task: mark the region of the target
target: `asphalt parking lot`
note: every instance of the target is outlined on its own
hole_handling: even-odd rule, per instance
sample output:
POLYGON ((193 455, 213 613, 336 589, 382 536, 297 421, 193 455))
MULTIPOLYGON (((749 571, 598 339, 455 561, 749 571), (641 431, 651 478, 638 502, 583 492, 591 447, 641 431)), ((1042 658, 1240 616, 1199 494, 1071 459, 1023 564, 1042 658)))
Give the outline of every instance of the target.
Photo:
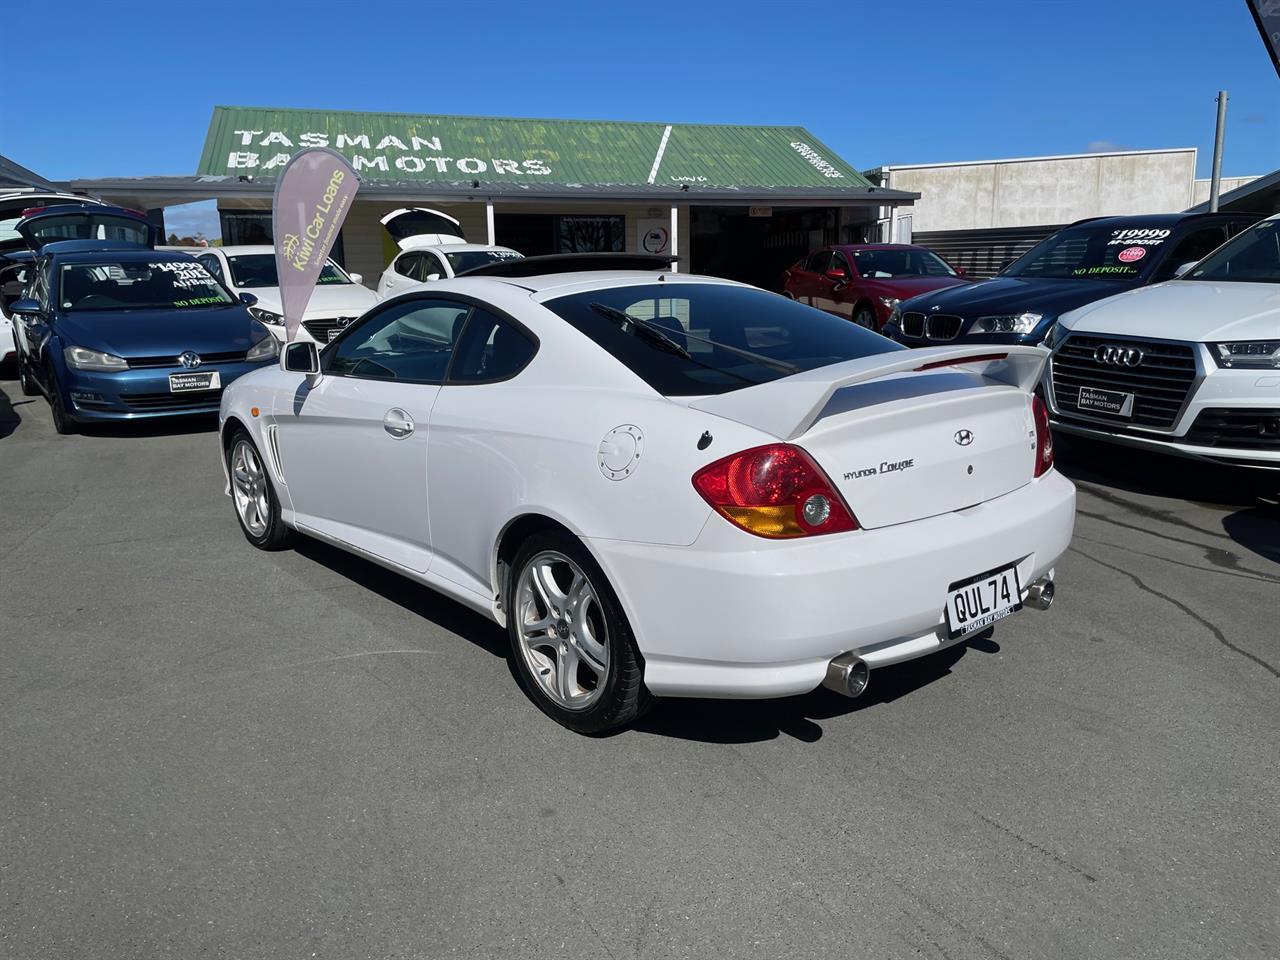
POLYGON ((643 957, 1108 958, 1274 958, 1280 954, 1280 479, 1063 441, 1059 465, 1080 487, 1076 541, 1058 571, 1059 599, 1049 613, 1024 612, 963 648, 878 673, 859 702, 824 693, 770 703, 666 702, 634 729, 592 740, 556 727, 520 694, 504 660, 505 635, 455 603, 318 543, 271 555, 246 545, 223 495, 211 422, 55 436, 44 400, 27 401, 9 379, 0 384, 0 955, 15 957, 627 958, 643 957))

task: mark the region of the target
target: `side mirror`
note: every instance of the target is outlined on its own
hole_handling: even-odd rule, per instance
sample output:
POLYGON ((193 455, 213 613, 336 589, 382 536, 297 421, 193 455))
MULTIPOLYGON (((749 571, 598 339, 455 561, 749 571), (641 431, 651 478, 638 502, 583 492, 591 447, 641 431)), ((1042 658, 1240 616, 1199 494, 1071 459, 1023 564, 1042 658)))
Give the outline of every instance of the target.
POLYGON ((954 266, 953 269, 956 275, 963 278, 968 276, 966 269, 958 266, 954 266))
POLYGON ((358 273, 350 273, 349 276, 354 283, 359 284, 363 282, 363 278, 362 274, 358 273))
POLYGON ((241 292, 238 296, 239 302, 247 307, 255 306, 258 302, 258 298, 254 294, 246 292, 241 292))
POLYGON ((9 306, 9 312, 15 315, 28 316, 41 316, 43 311, 38 301, 32 298, 24 297, 16 300, 9 306))
POLYGON ((425 278, 427 282, 436 281, 441 280, 441 274, 437 273, 431 273, 425 278))
POLYGON ((847 274, 845 270, 838 268, 832 268, 827 270, 825 276, 830 279, 836 281, 843 281, 847 279, 847 274))
POLYGON ((286 344, 281 354, 280 365, 285 372, 300 373, 307 375, 309 384, 313 384, 320 376, 319 356, 317 346, 313 341, 296 341, 286 344))
POLYGON ((1180 278, 1190 271, 1195 266, 1197 262, 1187 262, 1178 266, 1174 272, 1173 277, 1175 278, 1180 278))

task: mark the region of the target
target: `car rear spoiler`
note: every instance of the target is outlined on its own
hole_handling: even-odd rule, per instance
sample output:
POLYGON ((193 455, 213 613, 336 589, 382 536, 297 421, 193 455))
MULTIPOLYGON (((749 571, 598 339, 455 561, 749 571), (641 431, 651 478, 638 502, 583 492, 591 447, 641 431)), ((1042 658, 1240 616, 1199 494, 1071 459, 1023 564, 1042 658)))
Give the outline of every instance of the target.
POLYGON ((895 351, 824 366, 765 383, 695 401, 690 407, 748 425, 788 441, 806 432, 820 417, 835 393, 843 388, 895 375, 963 368, 992 383, 1013 386, 1030 393, 1036 386, 1049 353, 1041 347, 980 345, 942 347, 895 351))

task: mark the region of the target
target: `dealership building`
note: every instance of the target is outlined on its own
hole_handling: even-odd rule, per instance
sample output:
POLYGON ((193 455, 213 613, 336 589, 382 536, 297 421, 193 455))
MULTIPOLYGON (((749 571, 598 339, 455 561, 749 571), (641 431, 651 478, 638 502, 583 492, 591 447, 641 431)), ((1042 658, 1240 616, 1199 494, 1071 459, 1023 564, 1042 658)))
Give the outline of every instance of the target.
POLYGON ((777 287, 784 268, 822 244, 875 238, 880 216, 917 200, 917 194, 875 185, 802 127, 577 121, 216 107, 195 176, 85 179, 70 181, 71 188, 148 214, 163 223, 163 208, 199 201, 216 200, 224 244, 265 243, 272 239, 271 204, 275 179, 292 154, 305 147, 328 147, 348 158, 362 182, 333 256, 372 284, 397 249, 379 221, 399 207, 427 206, 457 218, 468 241, 509 246, 527 255, 588 251, 656 252, 680 256, 682 268, 777 287))
MULTIPOLYGON (((1209 196, 1209 180, 1195 178, 1197 154, 1196 148, 1125 151, 964 162, 884 166, 865 172, 869 180, 886 188, 920 195, 912 208, 885 209, 880 216, 881 238, 926 245, 976 277, 992 276, 1003 263, 1026 252, 1031 246, 1073 222, 1090 217, 1175 212, 1202 208, 1209 196)), ((1227 205, 1229 193, 1249 184, 1255 177, 1235 177, 1222 179, 1223 209, 1240 210, 1244 207, 1227 205)), ((1256 212, 1262 217, 1276 211, 1259 195, 1256 212)))

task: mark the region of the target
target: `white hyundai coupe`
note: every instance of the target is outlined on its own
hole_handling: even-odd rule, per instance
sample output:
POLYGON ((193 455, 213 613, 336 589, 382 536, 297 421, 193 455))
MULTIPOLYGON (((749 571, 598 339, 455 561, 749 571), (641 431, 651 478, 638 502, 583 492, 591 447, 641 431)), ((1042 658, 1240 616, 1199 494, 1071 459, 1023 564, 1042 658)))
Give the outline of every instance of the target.
POLYGON ((1054 567, 1073 534, 1075 490, 1055 469, 1046 412, 1032 393, 1047 354, 1040 347, 942 347, 913 351, 821 311, 739 283, 653 270, 655 258, 600 255, 614 270, 583 270, 582 257, 514 260, 385 301, 354 322, 321 352, 309 341, 288 344, 278 366, 239 378, 223 395, 220 432, 229 491, 244 535, 258 548, 279 549, 298 531, 357 553, 466 604, 507 627, 517 673, 537 706, 568 728, 591 733, 626 724, 660 696, 765 698, 803 693, 822 685, 856 697, 874 668, 926 655, 963 640, 1024 606, 1045 609, 1052 600, 1054 567))

